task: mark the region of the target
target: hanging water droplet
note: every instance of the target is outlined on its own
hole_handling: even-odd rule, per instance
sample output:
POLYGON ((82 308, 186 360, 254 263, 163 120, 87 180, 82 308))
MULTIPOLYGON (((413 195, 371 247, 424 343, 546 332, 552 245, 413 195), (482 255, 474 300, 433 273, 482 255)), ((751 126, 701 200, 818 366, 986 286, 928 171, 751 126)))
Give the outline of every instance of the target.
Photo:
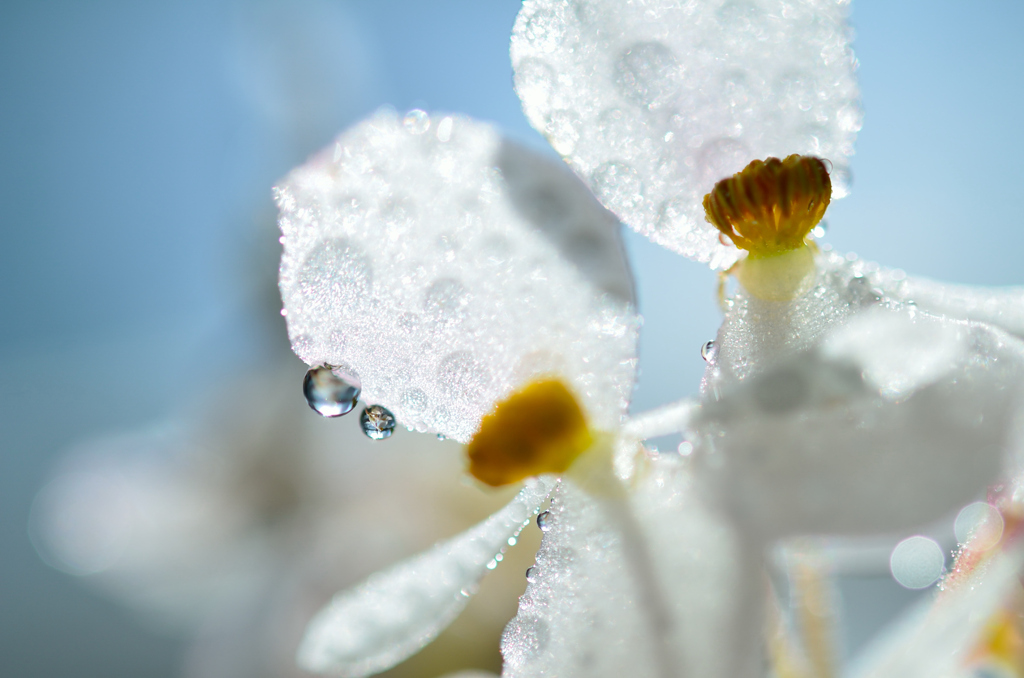
POLYGON ((825 235, 826 231, 820 224, 811 230, 811 235, 816 239, 822 239, 825 235))
POLYGON ((717 347, 714 340, 708 340, 701 348, 701 357, 707 362, 713 362, 717 354, 717 347))
POLYGON ((357 377, 326 365, 308 369, 303 382, 303 392, 310 407, 319 414, 325 417, 339 417, 354 409, 359 396, 361 385, 357 377))
POLYGON ((387 438, 391 436, 394 430, 396 423, 395 419, 391 412, 385 408, 379 405, 372 405, 364 408, 360 416, 360 422, 364 433, 370 438, 375 440, 379 440, 387 438))
POLYGON ((542 511, 537 517, 537 524, 540 530, 544 532, 548 531, 551 527, 553 519, 550 511, 542 511))
POLYGON ((537 566, 532 566, 527 569, 525 574, 528 582, 533 583, 537 580, 537 566))
POLYGON ((446 436, 442 434, 438 433, 436 436, 437 440, 442 441, 443 441, 447 440, 446 436))
POLYGON ((431 121, 428 114, 424 111, 420 109, 411 109, 405 116, 403 120, 404 127, 411 133, 417 135, 423 134, 429 129, 431 121))

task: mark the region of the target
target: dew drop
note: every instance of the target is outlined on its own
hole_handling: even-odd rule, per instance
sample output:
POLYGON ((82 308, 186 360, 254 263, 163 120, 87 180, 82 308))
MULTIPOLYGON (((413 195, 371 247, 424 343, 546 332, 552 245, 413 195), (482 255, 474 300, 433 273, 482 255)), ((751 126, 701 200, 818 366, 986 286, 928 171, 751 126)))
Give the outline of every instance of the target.
POLYGON ((616 162, 608 162, 597 168, 593 174, 592 181, 595 192, 607 208, 619 214, 628 213, 640 206, 643 201, 643 184, 638 172, 627 164, 616 162))
POLYGON ((536 582, 537 578, 537 570, 536 566, 532 566, 527 569, 525 575, 528 582, 532 583, 536 582))
POLYGON ((443 434, 438 433, 436 436, 437 440, 442 441, 443 441, 447 440, 446 436, 443 434))
POLYGON ((563 155, 571 154, 575 149, 580 137, 580 132, 582 124, 578 116, 570 110, 556 110, 550 114, 546 128, 547 136, 554 149, 559 153, 563 155))
POLYGON ((714 340, 710 340, 702 345, 700 352, 703 359, 707 362, 713 362, 717 354, 717 346, 714 340))
POLYGON ((640 42, 627 49, 621 56, 615 66, 616 74, 616 83, 623 95, 637 103, 650 109, 658 108, 672 102, 678 92, 680 84, 680 66, 671 49, 659 42, 640 42))
POLYGON ((508 538, 507 542, 509 546, 515 546, 517 542, 517 538, 514 536, 508 538))
POLYGON ((402 406, 409 414, 419 414, 425 411, 428 403, 428 399, 426 395, 421 389, 413 388, 403 393, 402 398, 402 406))
POLYGON ((537 515, 537 524, 539 529, 543 532, 547 532, 552 527, 553 518, 550 511, 544 511, 537 515))
POLYGON ((427 290, 424 297, 423 306, 428 316, 439 321, 451 321, 460 319, 464 314, 464 310, 469 302, 470 296, 467 290, 459 281, 449 278, 442 278, 434 282, 427 290))
POLYGON ((365 256, 346 239, 325 239, 316 245, 306 258, 299 274, 299 286, 304 302, 312 312, 343 315, 360 302, 369 292, 372 279, 372 268, 365 256))
POLYGON ((395 428, 396 422, 394 417, 390 411, 379 405, 372 405, 364 408, 360 416, 360 423, 363 431, 366 436, 374 440, 379 440, 387 438, 391 436, 395 428))
POLYGON ((416 135, 420 135, 426 132, 430 126, 430 119, 428 114, 424 111, 420 109, 411 109, 405 116, 403 120, 404 127, 411 133, 416 135))
POLYGON ((308 369, 303 381, 303 392, 310 407, 319 414, 325 417, 337 417, 348 413, 355 407, 360 391, 361 385, 357 377, 326 365, 308 369))

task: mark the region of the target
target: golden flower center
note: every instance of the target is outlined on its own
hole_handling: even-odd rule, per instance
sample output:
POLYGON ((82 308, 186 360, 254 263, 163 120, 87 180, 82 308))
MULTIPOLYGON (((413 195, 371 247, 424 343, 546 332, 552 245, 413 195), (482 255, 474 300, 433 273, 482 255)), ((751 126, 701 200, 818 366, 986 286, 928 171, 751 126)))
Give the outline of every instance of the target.
POLYGON ((747 250, 755 257, 764 257, 795 250, 804 245, 807 235, 821 220, 831 200, 831 183, 825 163, 818 158, 793 154, 782 160, 773 157, 753 161, 738 173, 717 183, 711 192, 704 197, 703 204, 707 220, 738 247, 747 250))
POLYGON ((468 445, 469 471, 475 478, 490 486, 502 486, 541 474, 565 472, 577 457, 593 445, 594 439, 580 407, 571 391, 558 379, 546 379, 532 382, 496 405, 495 409, 483 418, 480 428, 468 445))

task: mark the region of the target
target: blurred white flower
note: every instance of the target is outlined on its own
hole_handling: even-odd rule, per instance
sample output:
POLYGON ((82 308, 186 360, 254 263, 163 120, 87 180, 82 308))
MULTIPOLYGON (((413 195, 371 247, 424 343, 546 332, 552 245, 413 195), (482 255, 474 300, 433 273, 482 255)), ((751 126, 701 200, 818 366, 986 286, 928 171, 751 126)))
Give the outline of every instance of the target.
MULTIPOLYGON (((294 366, 236 378, 224 392, 201 403, 177 426, 171 423, 90 442, 69 453, 34 503, 30 532, 41 554, 54 566, 77 575, 136 609, 145 621, 195 636, 184 674, 204 678, 301 675, 293 660, 307 618, 336 590, 485 516, 503 497, 487 497, 459 482, 462 463, 458 446, 424 437, 400 436, 376 446, 357 429, 319 418, 302 402, 294 366)), ((510 572, 486 592, 484 605, 475 605, 434 653, 398 669, 394 675, 436 675, 463 666, 495 667, 497 637, 512 610, 522 577, 510 572)))
MULTIPOLYGON (((499 401, 496 416, 537 377, 558 377, 576 395, 598 442, 555 483, 548 475, 529 480, 517 500, 479 526, 340 594, 312 623, 299 658, 310 669, 360 677, 383 669, 425 645, 450 620, 552 490, 536 567, 503 642, 506 675, 757 676, 765 664, 764 550, 777 539, 801 535, 899 532, 939 517, 969 501, 1014 461, 1018 387, 1024 362, 1018 313, 991 307, 985 291, 958 294, 822 250, 806 240, 830 199, 846 193, 847 163, 860 119, 844 2, 619 3, 599 0, 527 0, 511 39, 517 89, 527 115, 611 211, 632 227, 678 253, 736 273, 745 287, 724 302, 726 321, 711 347, 701 404, 683 402, 630 420, 624 414, 634 376, 636 320, 630 283, 614 224, 572 176, 465 118, 412 111, 403 120, 385 110, 355 128, 277 187, 284 243, 281 285, 293 348, 309 365, 337 365, 360 375, 368 400, 390 409, 401 423, 467 442, 499 401), (775 197, 753 192, 731 204, 739 214, 795 215, 792 242, 753 247, 745 260, 703 217, 700 197, 755 158, 793 153, 820 155, 832 164, 829 191, 800 173, 779 179, 775 197), (644 453, 638 441, 677 430, 685 434, 685 454, 644 453)), ((1012 547, 985 581, 959 598, 958 609, 988 615, 1021 558, 1012 547)), ((924 636, 955 641, 959 660, 978 638, 980 626, 967 624, 954 639, 929 626, 924 636)), ((804 635, 799 660, 826 676, 836 657, 815 657, 804 635)), ((738 245, 753 241, 739 228, 728 233, 738 245)), ((1017 304, 1020 292, 1001 292, 1017 304)))

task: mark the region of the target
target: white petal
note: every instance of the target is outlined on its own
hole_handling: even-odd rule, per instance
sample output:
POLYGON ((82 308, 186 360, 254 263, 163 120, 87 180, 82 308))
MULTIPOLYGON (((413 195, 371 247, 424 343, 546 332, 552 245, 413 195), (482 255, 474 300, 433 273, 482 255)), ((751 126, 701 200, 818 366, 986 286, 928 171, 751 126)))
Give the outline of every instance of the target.
POLYGON ((298 661, 305 670, 332 673, 349 678, 366 676, 383 671, 412 655, 427 644, 451 622, 465 606, 480 580, 497 562, 510 537, 517 535, 539 508, 553 487, 553 480, 539 479, 529 482, 510 504, 481 523, 460 535, 436 545, 427 551, 376 574, 354 588, 339 593, 311 622, 299 651, 298 661))
POLYGON ((566 480, 552 500, 543 540, 516 618, 507 626, 502 643, 505 678, 561 676, 660 678, 668 676, 745 676, 737 664, 758 662, 761 639, 758 610, 763 597, 756 556, 743 552, 728 524, 697 502, 690 477, 682 463, 665 456, 639 478, 626 506, 613 499, 591 497, 566 480))
POLYGON ((1018 547, 999 555, 971 584, 927 601, 895 629, 885 635, 883 640, 867 650, 850 672, 854 678, 904 678, 908 676, 980 676, 982 672, 967 671, 971 653, 991 618, 1010 600, 1015 589, 1020 590, 1019 573, 1024 560, 1024 550, 1018 547))
POLYGON ((968 502, 1000 473, 1008 459, 1024 366, 1024 347, 1019 340, 989 327, 956 322, 907 309, 877 309, 857 315, 828 335, 820 346, 797 355, 730 388, 722 387, 722 400, 706 403, 695 427, 703 433, 705 458, 717 495, 748 531, 768 538, 797 533, 849 533, 897 530, 922 524, 968 502))
POLYGON ((385 109, 340 136, 335 145, 295 171, 276 189, 284 247, 280 281, 293 349, 306 363, 341 365, 355 371, 362 381, 364 400, 388 407, 401 422, 466 442, 495 401, 536 374, 555 373, 568 379, 599 428, 617 426, 634 382, 637 321, 633 307, 632 284, 614 217, 604 210, 567 168, 505 141, 488 125, 457 117, 430 118, 420 111, 401 120, 385 109))
POLYGON ((913 301, 918 307, 936 314, 982 322, 1001 328, 1015 335, 1024 337, 1024 287, 988 287, 948 284, 921 278, 907 278, 893 287, 893 295, 903 301, 913 301))
POLYGON ((619 0, 527 0, 515 24, 511 47, 516 89, 530 121, 587 181, 605 205, 638 232, 683 255, 723 268, 735 259, 736 251, 720 245, 717 232, 703 218, 702 199, 716 181, 737 171, 754 158, 802 153, 827 158, 833 163, 834 197, 844 195, 848 178, 848 161, 861 118, 846 16, 848 3, 834 0, 732 0, 708 2, 623 2, 619 0))

